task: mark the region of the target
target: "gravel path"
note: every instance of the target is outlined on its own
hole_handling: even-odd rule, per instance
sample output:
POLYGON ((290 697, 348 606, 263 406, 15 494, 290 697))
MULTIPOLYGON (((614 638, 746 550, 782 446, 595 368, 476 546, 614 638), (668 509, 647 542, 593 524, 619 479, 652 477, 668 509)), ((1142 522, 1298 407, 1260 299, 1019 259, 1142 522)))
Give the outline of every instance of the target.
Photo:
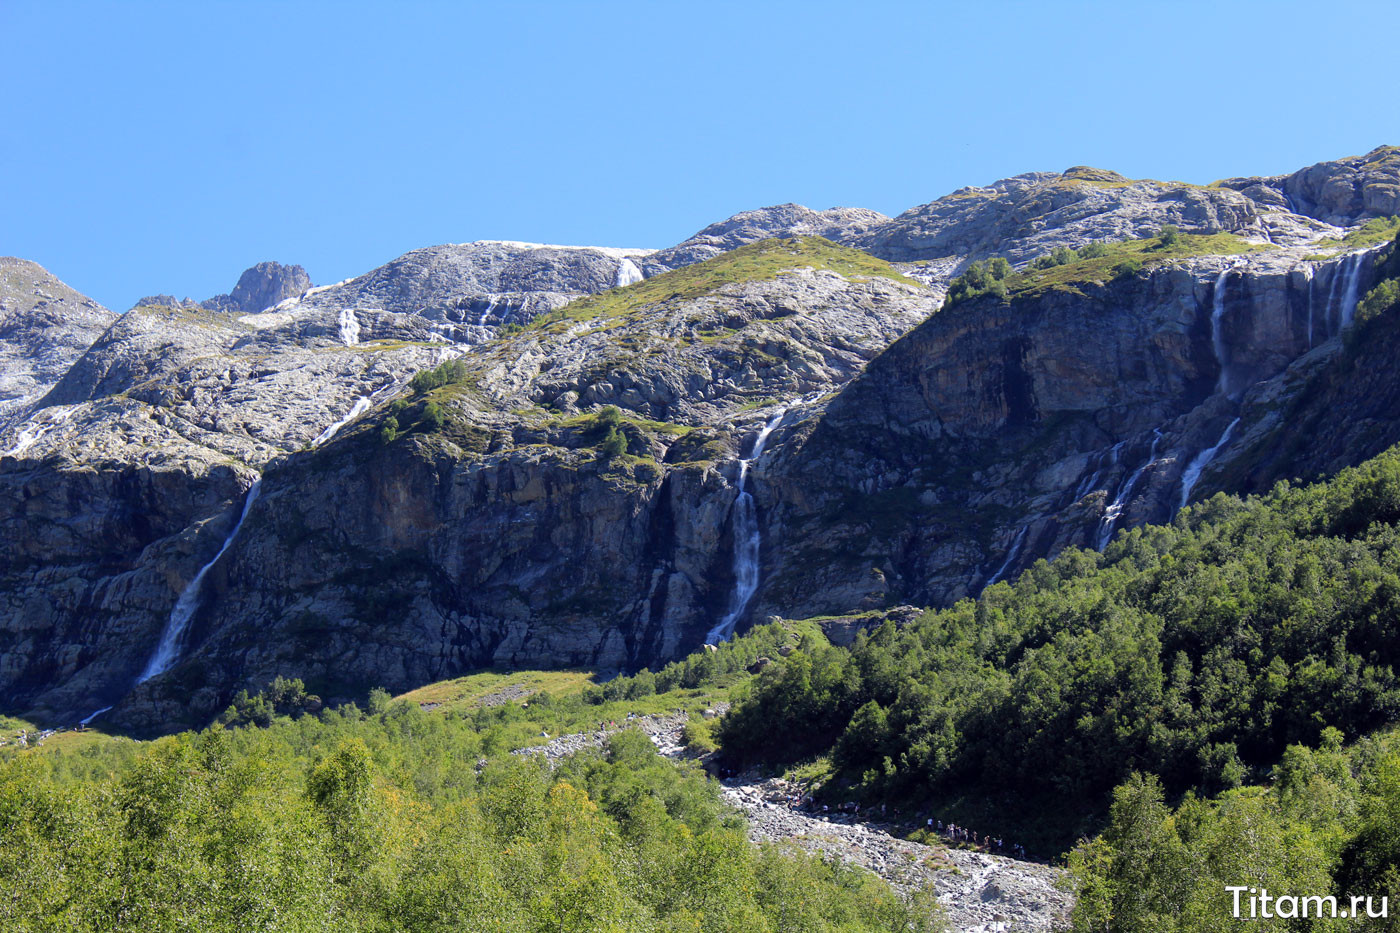
MULTIPOLYGON (((724 800, 748 817, 750 839, 792 845, 867 868, 901 891, 932 882, 957 933, 1012 933, 1016 931, 1048 931, 1063 928, 1071 897, 1057 886, 1062 871, 1042 864, 961 849, 922 845, 897 837, 889 824, 866 822, 844 815, 820 816, 794 810, 783 801, 796 788, 780 780, 752 781, 742 777, 722 780, 724 800)), ((662 754, 676 759, 686 754, 679 738, 688 714, 633 718, 603 731, 560 736, 541 745, 517 750, 515 754, 541 754, 553 761, 586 748, 603 747, 611 734, 629 727, 645 731, 662 754)))

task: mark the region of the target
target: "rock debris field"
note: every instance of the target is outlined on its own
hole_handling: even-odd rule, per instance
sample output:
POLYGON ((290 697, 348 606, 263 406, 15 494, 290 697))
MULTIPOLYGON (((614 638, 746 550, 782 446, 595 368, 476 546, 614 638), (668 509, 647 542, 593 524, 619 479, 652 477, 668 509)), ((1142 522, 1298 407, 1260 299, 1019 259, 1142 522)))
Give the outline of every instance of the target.
MULTIPOLYGON (((1060 886, 1061 870, 1042 864, 962 849, 927 846, 896 837, 890 824, 861 821, 847 814, 815 815, 791 809, 784 801, 797 788, 777 778, 760 781, 741 776, 722 781, 724 800, 747 817, 750 839, 792 845, 871 870, 900 891, 931 882, 948 912, 953 930, 963 933, 1012 933, 1016 931, 1047 931, 1065 929, 1071 898, 1060 886)), ((638 717, 601 731, 560 736, 541 745, 517 750, 516 754, 542 754, 552 762, 587 748, 602 748, 611 734, 629 727, 645 732, 663 755, 676 759, 686 754, 680 735, 688 717, 684 712, 660 716, 638 717)))

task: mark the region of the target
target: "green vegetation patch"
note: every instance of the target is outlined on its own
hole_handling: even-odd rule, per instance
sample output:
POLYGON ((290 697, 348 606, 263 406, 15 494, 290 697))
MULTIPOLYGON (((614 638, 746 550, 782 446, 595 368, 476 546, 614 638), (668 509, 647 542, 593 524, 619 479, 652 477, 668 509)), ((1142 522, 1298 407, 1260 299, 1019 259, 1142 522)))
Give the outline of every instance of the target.
POLYGON ((1167 231, 1164 235, 1149 238, 1093 244, 1093 254, 1086 258, 1082 248, 1074 261, 1009 274, 1005 279, 1008 298, 1032 298, 1049 291, 1080 292, 1080 286, 1107 282, 1116 277, 1150 270, 1167 262, 1204 256, 1238 255, 1265 251, 1274 248, 1266 244, 1256 244, 1230 233, 1221 233, 1206 235, 1167 231))

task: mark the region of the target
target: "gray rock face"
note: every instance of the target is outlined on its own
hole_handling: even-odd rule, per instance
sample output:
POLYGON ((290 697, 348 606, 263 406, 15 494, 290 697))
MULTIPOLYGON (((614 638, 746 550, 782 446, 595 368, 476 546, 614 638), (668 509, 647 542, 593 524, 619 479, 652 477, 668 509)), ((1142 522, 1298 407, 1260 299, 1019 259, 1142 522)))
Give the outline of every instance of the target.
POLYGON ((557 307, 578 296, 603 291, 641 278, 637 263, 650 251, 585 247, 555 246, 504 241, 483 241, 475 243, 444 245, 415 250, 355 279, 314 290, 280 306, 276 310, 356 308, 418 314, 434 320, 479 323, 523 323, 537 314, 557 307))
POLYGON ((1239 178, 1223 180, 1219 185, 1237 190, 1263 206, 1286 210, 1338 226, 1353 225, 1371 217, 1400 213, 1400 147, 1382 146, 1365 155, 1315 164, 1286 176, 1239 178))
POLYGON ((877 212, 859 208, 833 208, 823 211, 815 211, 796 204, 785 204, 741 213, 707 227, 677 246, 655 252, 645 259, 643 267, 649 275, 701 262, 748 243, 775 237, 804 237, 817 236, 839 243, 848 243, 888 222, 889 218, 877 212))
POLYGON ((204 307, 214 307, 246 313, 260 312, 290 298, 296 297, 312 287, 312 282, 304 269, 298 265, 287 266, 274 262, 262 262, 244 271, 229 296, 219 296, 204 303, 204 307))
POLYGON ((948 258, 975 259, 1001 254, 1014 263, 1030 260, 1058 246, 1077 246, 1095 240, 1116 240, 1153 236, 1164 224, 1174 224, 1184 231, 1202 233, 1258 231, 1260 223, 1256 203, 1231 189, 1200 187, 1177 182, 1133 181, 1109 171, 1076 166, 1061 174, 1033 173, 999 181, 985 188, 963 188, 932 203, 916 207, 852 240, 852 244, 892 262, 921 262, 948 258))
POLYGON ((43 395, 118 316, 73 290, 35 263, 11 257, 0 257, 0 423, 7 412, 43 395))
MULTIPOLYGON (((813 419, 769 443, 772 453, 754 483, 769 547, 763 586, 752 610, 804 617, 901 602, 947 604, 1071 546, 1099 547, 1119 529, 1169 520, 1181 503, 1187 467, 1217 442, 1235 416, 1243 415, 1245 437, 1253 393, 1289 394, 1269 386, 1306 361, 1340 354, 1341 304, 1351 275, 1362 294, 1374 279, 1371 252, 1312 262, 1298 249, 1227 260, 1200 258, 1129 280, 1042 293, 1026 300, 973 302, 938 314, 896 343, 813 419), (1211 335, 1216 288, 1224 264, 1237 264, 1224 280, 1220 324, 1226 367, 1224 380, 1211 335)), ((1190 498, 1220 488, 1208 472, 1190 498)), ((1219 452, 1219 464, 1227 464, 1238 449, 1232 443, 1219 452)))

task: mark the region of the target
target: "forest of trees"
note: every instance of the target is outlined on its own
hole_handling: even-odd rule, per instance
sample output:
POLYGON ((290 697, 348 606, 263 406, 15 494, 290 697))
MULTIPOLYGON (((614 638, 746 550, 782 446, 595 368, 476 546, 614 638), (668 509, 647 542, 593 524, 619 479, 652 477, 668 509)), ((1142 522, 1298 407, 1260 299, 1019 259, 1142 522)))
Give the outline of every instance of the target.
MULTIPOLYGON (((580 931, 913 931, 942 929, 929 893, 900 897, 872 874, 808 856, 749 844, 742 820, 720 802, 716 784, 699 770, 661 759, 641 732, 621 732, 604 752, 582 752, 553 769, 541 758, 503 753, 480 726, 505 713, 442 715, 399 701, 372 715, 351 706, 274 719, 268 728, 219 727, 149 743, 115 742, 11 756, 0 768, 0 930, 31 931, 405 931, 580 931)), ((255 701, 242 708, 265 712, 255 701)))

